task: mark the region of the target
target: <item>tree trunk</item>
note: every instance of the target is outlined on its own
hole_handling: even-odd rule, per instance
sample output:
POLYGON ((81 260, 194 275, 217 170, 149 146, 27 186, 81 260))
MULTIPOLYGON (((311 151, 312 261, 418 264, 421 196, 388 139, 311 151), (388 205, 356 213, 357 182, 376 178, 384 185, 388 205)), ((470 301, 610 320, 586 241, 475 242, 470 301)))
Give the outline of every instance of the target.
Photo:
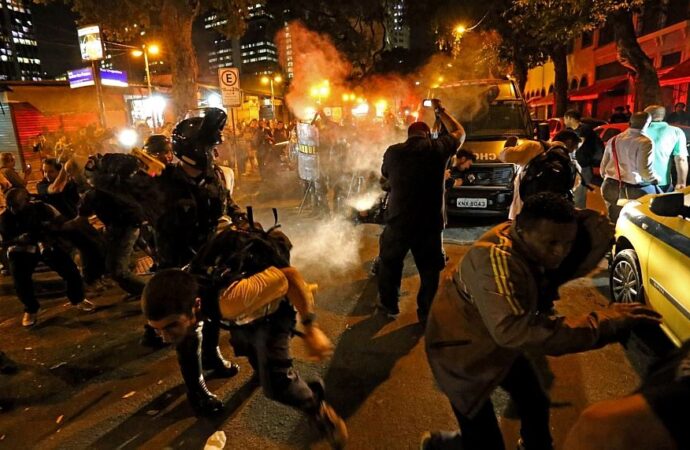
POLYGON ((518 59, 513 62, 513 75, 517 82, 519 91, 523 94, 526 86, 528 75, 528 67, 526 62, 518 59))
POLYGON ((550 53, 554 66, 555 75, 554 90, 555 116, 558 117, 562 117, 567 110, 568 98, 568 82, 567 59, 567 50, 565 46, 561 45, 553 48, 550 53))
POLYGON ((618 59, 621 64, 635 73, 635 110, 640 110, 651 104, 660 104, 662 100, 662 94, 657 73, 652 61, 643 51, 637 40, 632 19, 631 11, 620 10, 610 17, 614 31, 618 54, 618 59))
POLYGON ((162 5, 161 16, 162 34, 165 40, 164 50, 170 65, 172 80, 172 92, 175 116, 180 120, 187 111, 198 107, 197 92, 197 62, 192 40, 192 29, 194 20, 198 12, 198 8, 190 7, 186 2, 178 0, 165 0, 162 5))

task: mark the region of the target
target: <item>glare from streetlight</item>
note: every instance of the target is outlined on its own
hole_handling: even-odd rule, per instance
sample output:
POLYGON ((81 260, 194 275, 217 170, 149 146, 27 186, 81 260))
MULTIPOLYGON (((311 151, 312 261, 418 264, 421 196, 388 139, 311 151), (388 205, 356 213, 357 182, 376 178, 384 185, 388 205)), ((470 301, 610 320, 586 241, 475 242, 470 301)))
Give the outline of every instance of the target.
POLYGON ((282 76, 280 75, 276 75, 274 78, 274 82, 276 83, 280 83, 284 80, 282 80, 282 76))
POLYGON ((156 55, 160 53, 160 47, 156 44, 151 44, 147 46, 148 53, 152 55, 156 55))
POLYGON ((461 25, 457 25, 454 30, 456 34, 461 35, 465 33, 466 32, 466 28, 464 25, 460 24, 461 25))
POLYGON ((143 51, 141 50, 134 50, 130 53, 135 57, 141 57, 143 55, 143 51))
POLYGON ((269 84, 270 80, 267 76, 263 76, 260 81, 261 83, 261 84, 265 85, 269 84))

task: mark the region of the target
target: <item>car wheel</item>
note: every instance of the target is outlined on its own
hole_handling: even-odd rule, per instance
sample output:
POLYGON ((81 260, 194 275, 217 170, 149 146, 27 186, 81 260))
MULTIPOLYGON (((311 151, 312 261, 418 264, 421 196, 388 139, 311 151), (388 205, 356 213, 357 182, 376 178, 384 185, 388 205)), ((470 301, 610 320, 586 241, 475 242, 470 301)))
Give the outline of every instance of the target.
POLYGON ((642 278, 638 259, 635 251, 631 249, 626 249, 617 253, 614 258, 610 273, 610 281, 611 297, 614 302, 625 303, 644 303, 644 296, 642 278))

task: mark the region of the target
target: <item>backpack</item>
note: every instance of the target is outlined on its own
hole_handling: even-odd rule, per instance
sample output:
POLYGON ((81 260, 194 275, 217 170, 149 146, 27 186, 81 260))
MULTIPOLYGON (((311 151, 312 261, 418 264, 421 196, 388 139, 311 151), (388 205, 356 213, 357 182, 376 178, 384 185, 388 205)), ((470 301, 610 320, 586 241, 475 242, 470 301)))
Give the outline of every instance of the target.
POLYGON ((561 146, 548 147, 546 143, 542 142, 545 151, 534 157, 526 166, 519 184, 519 190, 520 196, 523 202, 528 198, 533 195, 540 192, 553 192, 562 195, 567 198, 572 199, 572 189, 575 182, 577 171, 567 149, 561 146))
POLYGON ((275 224, 267 230, 253 220, 252 207, 247 207, 247 222, 222 230, 202 247, 185 270, 194 275, 199 284, 203 312, 211 320, 220 322, 221 318, 218 302, 219 292, 234 282, 253 275, 273 266, 280 268, 289 267, 292 244, 287 236, 279 230, 280 226, 277 222, 277 209, 273 209, 275 224))

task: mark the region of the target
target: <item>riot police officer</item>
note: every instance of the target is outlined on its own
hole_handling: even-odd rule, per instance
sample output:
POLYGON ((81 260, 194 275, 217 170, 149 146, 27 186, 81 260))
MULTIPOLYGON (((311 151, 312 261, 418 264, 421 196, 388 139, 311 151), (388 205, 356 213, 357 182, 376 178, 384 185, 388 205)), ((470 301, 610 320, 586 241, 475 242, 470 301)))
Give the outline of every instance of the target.
MULTIPOLYGON (((226 112, 217 108, 206 108, 196 112, 195 117, 187 117, 176 125, 172 133, 172 151, 179 160, 178 164, 169 164, 157 180, 164 198, 162 213, 154 225, 158 260, 158 268, 178 268, 187 265, 195 254, 215 233, 219 219, 227 212, 237 217, 240 210, 232 202, 223 181, 215 169, 213 161, 213 147, 222 141, 222 132, 227 119, 226 112)), ((205 367, 214 371, 217 376, 230 377, 238 373, 240 367, 225 360, 218 350, 219 329, 210 323, 203 327, 203 356, 206 362, 205 367)), ((149 346, 160 346, 162 342, 150 327, 146 326, 142 344, 149 346)))

